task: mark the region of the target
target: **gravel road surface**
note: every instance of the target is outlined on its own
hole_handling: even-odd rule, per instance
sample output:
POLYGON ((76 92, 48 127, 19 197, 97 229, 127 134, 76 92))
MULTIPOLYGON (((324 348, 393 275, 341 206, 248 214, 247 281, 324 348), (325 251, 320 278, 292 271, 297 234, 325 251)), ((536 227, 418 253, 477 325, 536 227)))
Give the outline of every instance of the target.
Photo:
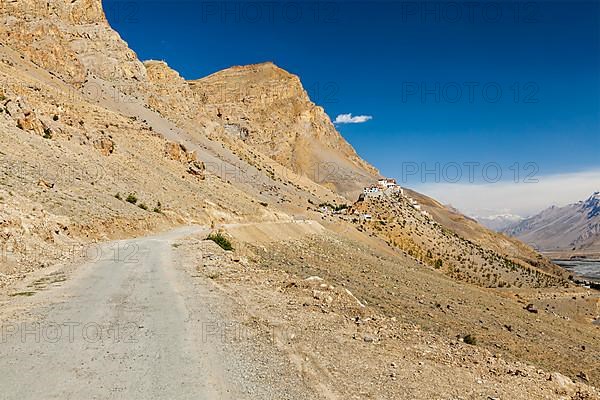
POLYGON ((315 398, 296 375, 277 368, 287 368, 285 358, 274 350, 272 356, 257 344, 230 346, 219 338, 219 327, 226 324, 219 312, 223 305, 216 292, 190 276, 191 268, 177 268, 173 258, 173 241, 191 234, 202 234, 208 230, 198 227, 187 227, 155 236, 101 245, 98 259, 80 267, 65 281, 30 297, 37 300, 15 318, 2 321, 0 343, 0 387, 2 399, 253 399, 280 399, 315 398), (265 359, 265 354, 272 365, 253 366, 253 357, 265 359))

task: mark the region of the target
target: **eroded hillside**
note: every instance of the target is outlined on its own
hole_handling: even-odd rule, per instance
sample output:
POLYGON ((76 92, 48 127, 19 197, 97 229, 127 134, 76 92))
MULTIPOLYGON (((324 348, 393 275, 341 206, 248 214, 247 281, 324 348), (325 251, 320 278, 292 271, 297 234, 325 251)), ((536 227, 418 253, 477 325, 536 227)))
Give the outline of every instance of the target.
POLYGON ((506 239, 503 247, 501 235, 490 232, 476 224, 475 234, 453 229, 441 223, 419 203, 407 195, 396 194, 379 198, 367 198, 354 204, 350 211, 353 216, 352 220, 358 229, 374 233, 421 262, 440 270, 455 279, 486 287, 509 288, 513 286, 526 287, 569 286, 563 271, 541 256, 532 261, 524 256, 535 253, 524 246, 517 246, 506 239), (488 233, 491 237, 482 239, 482 234, 488 233), (365 214, 370 217, 365 221, 365 214))
MULTIPOLYGON (((377 178, 377 171, 360 158, 335 129, 324 110, 311 102, 297 77, 269 63, 228 69, 190 83, 161 61, 142 62, 105 20, 100 0, 27 0, 2 4, 0 34, 0 239, 2 246, 0 285, 8 287, 53 264, 81 261, 72 256, 96 242, 139 235, 177 225, 199 224, 226 232, 237 249, 232 255, 185 241, 184 269, 226 286, 223 290, 234 300, 242 293, 252 294, 240 299, 255 317, 299 324, 307 317, 328 336, 338 338, 332 347, 290 353, 302 375, 314 365, 324 378, 345 380, 344 395, 350 387, 357 398, 389 394, 392 399, 402 395, 402 386, 388 390, 395 380, 409 382, 413 391, 432 380, 452 394, 453 371, 461 369, 464 379, 486 379, 498 386, 496 392, 507 396, 534 382, 531 396, 595 395, 585 384, 598 382, 595 304, 595 294, 565 284, 560 271, 526 246, 490 232, 417 193, 410 194, 422 207, 421 211, 405 198, 392 203, 366 201, 355 205, 358 220, 320 213, 319 204, 341 205, 355 199, 356 191, 377 178), (311 363, 296 355, 312 356, 319 351, 331 358, 311 363), (467 333, 476 336, 486 351, 464 343, 467 333), (569 378, 538 371, 534 366, 563 371, 569 378), (366 391, 359 383, 366 375, 374 385, 366 391), (412 373, 412 363, 426 371, 425 378, 412 373), (346 354, 357 355, 340 361, 338 370, 332 360, 346 354), (508 358, 508 362, 496 361, 495 348, 508 358), (530 303, 542 311, 538 314, 524 308, 530 303), (388 357, 401 351, 410 360, 388 357), (360 214, 371 214, 370 221, 360 221, 360 214), (406 350, 404 339, 410 340, 412 350, 406 350), (533 364, 519 368, 521 360, 533 364)), ((477 382, 461 382, 461 388, 482 395, 489 392, 477 382)), ((300 346, 310 346, 312 337, 307 334, 300 346)), ((22 293, 36 295, 37 285, 22 293)))

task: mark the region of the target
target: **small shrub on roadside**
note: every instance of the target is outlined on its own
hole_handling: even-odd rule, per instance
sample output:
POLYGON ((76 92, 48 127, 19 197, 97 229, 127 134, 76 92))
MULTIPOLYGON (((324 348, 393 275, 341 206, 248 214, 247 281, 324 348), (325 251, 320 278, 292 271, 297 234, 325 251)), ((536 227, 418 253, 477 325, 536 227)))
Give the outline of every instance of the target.
POLYGON ((136 204, 138 200, 135 194, 134 193, 130 193, 127 197, 126 200, 127 202, 132 204, 136 204))
POLYGON ((121 193, 116 193, 114 197, 119 200, 122 200, 122 198, 120 194, 121 193))
POLYGON ((224 236, 220 233, 213 233, 208 236, 206 240, 210 240, 214 242, 218 245, 224 250, 229 251, 233 250, 233 248, 231 242, 224 236))
POLYGON ((471 345, 475 345, 477 344, 477 340, 476 340, 475 336, 468 334, 463 339, 464 343, 471 345))
POLYGON ((148 210, 148 207, 143 203, 141 203, 137 206, 140 208, 146 211, 148 210))

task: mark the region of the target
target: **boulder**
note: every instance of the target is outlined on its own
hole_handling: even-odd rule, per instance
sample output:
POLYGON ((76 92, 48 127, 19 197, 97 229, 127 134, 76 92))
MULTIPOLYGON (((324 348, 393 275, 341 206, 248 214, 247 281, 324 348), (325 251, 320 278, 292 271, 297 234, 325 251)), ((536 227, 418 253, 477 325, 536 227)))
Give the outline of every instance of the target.
POLYGON ((534 304, 529 303, 524 309, 531 313, 538 313, 538 311, 534 304))
POLYGON ((115 144, 113 140, 105 137, 95 140, 93 144, 95 148, 99 150, 104 156, 108 156, 114 153, 115 149, 115 144))
POLYGON ((184 163, 189 163, 197 161, 197 154, 193 151, 188 151, 184 145, 178 143, 172 142, 167 142, 165 145, 165 154, 168 158, 172 160, 177 161, 184 163))
POLYGON ((187 172, 192 175, 199 177, 204 180, 204 175, 205 167, 204 163, 197 161, 193 161, 188 164, 188 168, 187 172))
POLYGON ((40 136, 44 136, 47 128, 43 122, 38 119, 33 111, 28 111, 24 113, 24 117, 17 119, 17 127, 25 131, 32 132, 40 136))
POLYGON ((557 372, 555 372, 550 375, 549 381, 554 382, 560 392, 564 393, 568 393, 573 392, 576 388, 575 383, 569 378, 557 372))

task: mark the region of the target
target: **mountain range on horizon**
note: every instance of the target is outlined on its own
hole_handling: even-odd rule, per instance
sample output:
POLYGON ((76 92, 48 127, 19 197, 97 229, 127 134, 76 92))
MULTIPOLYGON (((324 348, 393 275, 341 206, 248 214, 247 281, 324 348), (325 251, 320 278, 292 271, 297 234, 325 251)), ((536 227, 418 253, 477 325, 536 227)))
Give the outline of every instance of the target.
POLYGON ((481 224, 489 229, 500 232, 505 228, 525 219, 525 217, 518 215, 507 213, 494 215, 482 217, 484 216, 471 216, 481 224))
POLYGON ((566 257, 580 257, 585 256, 595 258, 600 258, 600 192, 594 192, 589 198, 562 207, 552 206, 535 215, 507 225, 497 230, 531 245, 538 250, 557 258, 566 257))

